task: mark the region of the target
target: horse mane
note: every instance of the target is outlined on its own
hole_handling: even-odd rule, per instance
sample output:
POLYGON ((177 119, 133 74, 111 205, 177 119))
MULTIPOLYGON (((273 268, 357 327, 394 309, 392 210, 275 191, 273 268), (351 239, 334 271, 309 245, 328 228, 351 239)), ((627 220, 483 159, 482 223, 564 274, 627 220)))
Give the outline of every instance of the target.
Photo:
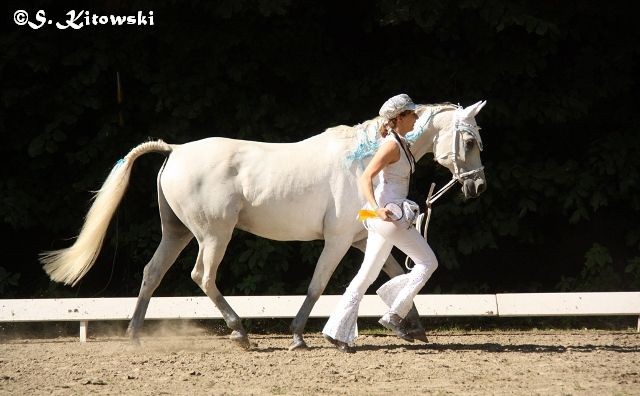
POLYGON ((376 138, 379 127, 382 121, 382 117, 378 116, 376 118, 364 121, 362 123, 351 126, 347 125, 340 125, 333 127, 328 128, 321 134, 328 134, 332 135, 337 138, 341 138, 346 139, 352 138, 364 132, 372 139, 376 138))
MULTIPOLYGON (((363 159, 372 156, 378 149, 380 142, 380 129, 381 123, 385 120, 380 115, 372 119, 364 121, 351 127, 343 125, 326 129, 325 133, 330 134, 338 138, 356 138, 357 142, 355 146, 347 155, 347 165, 349 165, 354 161, 363 159)), ((435 114, 445 111, 458 109, 461 106, 448 102, 433 104, 421 104, 416 106, 416 112, 420 114, 428 109, 435 114)))
POLYGON ((430 108, 434 113, 438 113, 447 110, 454 110, 459 108, 462 106, 449 102, 441 102, 443 103, 429 104, 420 104, 416 106, 416 110, 419 112, 423 111, 428 108, 430 108))
MULTIPOLYGON (((351 126, 343 125, 327 128, 324 132, 336 135, 336 137, 347 138, 351 138, 363 131, 372 139, 379 137, 379 130, 380 124, 384 119, 380 116, 376 117, 351 126)), ((416 105, 416 111, 420 113, 429 107, 435 114, 446 110, 454 110, 459 108, 461 106, 448 102, 441 102, 443 103, 429 104, 420 104, 416 105)))

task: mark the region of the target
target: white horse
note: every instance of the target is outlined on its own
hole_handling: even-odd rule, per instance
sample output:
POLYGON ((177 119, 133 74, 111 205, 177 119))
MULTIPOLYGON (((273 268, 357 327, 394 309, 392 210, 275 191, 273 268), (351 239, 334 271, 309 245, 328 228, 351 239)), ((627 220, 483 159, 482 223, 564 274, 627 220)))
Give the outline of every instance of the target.
MULTIPOLYGON (((353 126, 338 126, 305 140, 294 143, 265 143, 216 137, 174 146, 161 141, 151 141, 138 145, 116 164, 95 197, 79 236, 71 247, 42 254, 41 260, 51 280, 75 285, 95 263, 110 221, 126 190, 134 161, 141 155, 152 152, 162 152, 169 155, 156 177, 162 230, 161 242, 145 269, 136 307, 127 331, 132 340, 137 343, 150 297, 179 254, 195 236, 199 246, 198 256, 190 276, 219 309, 232 332, 230 338, 244 347, 250 346, 247 334, 239 318, 216 286, 216 273, 235 227, 265 238, 283 241, 325 239, 324 248, 319 258, 304 302, 292 323, 293 340, 290 349, 305 347, 303 332, 312 307, 323 292, 336 266, 351 246, 364 250, 367 232, 355 216, 365 202, 358 191, 357 179, 375 149, 381 117, 353 126)), ((480 158, 481 142, 475 117, 486 102, 479 102, 466 108, 453 105, 418 106, 417 113, 430 112, 431 116, 419 131, 407 137, 413 141, 411 150, 417 161, 428 152, 433 152, 435 160, 450 170, 466 197, 477 197, 486 187, 480 158)), ((390 277, 404 273, 402 268, 390 255, 384 270, 390 277)), ((414 307, 409 318, 416 331, 423 331, 414 307)))

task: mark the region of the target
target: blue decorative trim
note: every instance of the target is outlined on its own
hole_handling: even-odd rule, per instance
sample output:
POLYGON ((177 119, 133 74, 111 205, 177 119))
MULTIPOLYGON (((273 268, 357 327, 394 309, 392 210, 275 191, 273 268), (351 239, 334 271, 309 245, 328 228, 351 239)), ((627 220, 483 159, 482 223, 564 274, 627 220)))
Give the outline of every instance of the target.
MULTIPOLYGON (((355 148, 351 152, 347 154, 346 161, 347 167, 350 167, 354 161, 360 162, 369 157, 372 157, 376 152, 380 146, 381 138, 378 137, 377 130, 375 139, 370 139, 366 128, 356 126, 357 130, 357 143, 355 148)), ((406 134, 405 138, 410 144, 414 144, 425 131, 428 124, 436 113, 432 111, 428 110, 431 113, 423 119, 425 120, 420 125, 416 125, 412 131, 406 134)))
POLYGON ((367 133, 366 129, 359 129, 357 132, 357 137, 358 141, 356 147, 346 156, 347 168, 355 161, 361 161, 369 157, 373 156, 380 146, 380 140, 376 133, 376 138, 370 139, 367 133))

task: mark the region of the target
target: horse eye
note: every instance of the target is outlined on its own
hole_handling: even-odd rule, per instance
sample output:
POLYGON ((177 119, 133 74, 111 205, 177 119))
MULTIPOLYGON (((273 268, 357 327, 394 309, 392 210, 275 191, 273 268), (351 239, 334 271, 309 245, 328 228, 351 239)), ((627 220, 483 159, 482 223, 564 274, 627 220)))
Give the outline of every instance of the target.
POLYGON ((473 148, 474 144, 474 140, 470 139, 465 142, 465 150, 469 151, 470 150, 473 148))

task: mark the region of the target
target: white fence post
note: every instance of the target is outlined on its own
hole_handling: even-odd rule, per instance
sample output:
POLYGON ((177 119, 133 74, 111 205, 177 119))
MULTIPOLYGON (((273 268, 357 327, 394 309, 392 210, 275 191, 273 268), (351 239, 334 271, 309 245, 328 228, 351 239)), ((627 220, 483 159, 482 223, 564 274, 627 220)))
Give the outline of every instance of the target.
POLYGON ((88 322, 89 321, 80 321, 80 342, 86 342, 87 338, 88 322))

